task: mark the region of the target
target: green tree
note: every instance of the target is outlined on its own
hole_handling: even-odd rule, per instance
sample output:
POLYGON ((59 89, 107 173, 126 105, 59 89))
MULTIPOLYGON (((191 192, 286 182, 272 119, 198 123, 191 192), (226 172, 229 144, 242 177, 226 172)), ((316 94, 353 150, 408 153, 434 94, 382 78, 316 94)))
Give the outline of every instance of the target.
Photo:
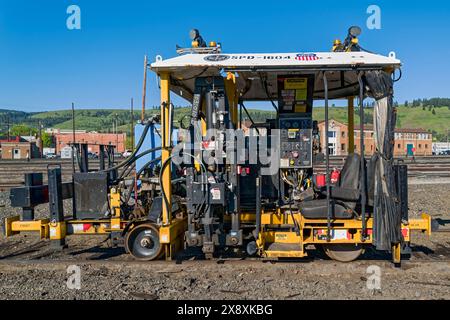
POLYGON ((46 132, 43 132, 41 137, 42 139, 43 146, 44 148, 48 148, 52 146, 53 143, 52 136, 46 132))
POLYGON ((132 141, 133 143, 131 136, 128 134, 127 134, 125 142, 125 148, 128 150, 132 150, 133 148, 132 141))
POLYGON ((19 125, 15 125, 11 128, 10 132, 12 136, 22 136, 33 135, 37 134, 37 129, 33 128, 30 127, 24 124, 17 124, 19 125))

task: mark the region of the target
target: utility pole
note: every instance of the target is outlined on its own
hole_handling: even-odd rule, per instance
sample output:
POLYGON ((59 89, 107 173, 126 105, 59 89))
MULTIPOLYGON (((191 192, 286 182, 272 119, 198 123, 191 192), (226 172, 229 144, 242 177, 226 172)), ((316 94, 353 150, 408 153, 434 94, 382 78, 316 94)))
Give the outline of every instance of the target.
POLYGON ((446 137, 447 141, 447 150, 450 150, 449 141, 449 129, 447 129, 447 133, 446 137))
POLYGON ((131 111, 130 118, 130 130, 131 146, 131 150, 134 151, 134 113, 133 115, 134 109, 134 101, 132 97, 131 99, 131 104, 130 109, 131 107, 130 113, 131 111))
POLYGON ((145 119, 145 112, 146 94, 146 90, 147 74, 148 60, 147 55, 145 55, 144 60, 144 76, 143 83, 142 102, 141 121, 143 123, 145 119))
POLYGON ((119 114, 115 113, 115 121, 116 137, 116 150, 118 153, 118 115, 119 114))
POLYGON ((9 111, 6 115, 7 125, 7 140, 9 143, 10 139, 10 118, 9 111))
POLYGON ((112 134, 115 134, 116 132, 115 126, 116 124, 113 116, 112 123, 113 127, 112 134))
POLYGON ((43 156, 43 149, 44 147, 42 137, 42 124, 40 119, 38 122, 38 135, 37 142, 39 151, 39 155, 41 159, 43 156))
MULTIPOLYGON (((72 182, 73 186, 75 185, 74 178, 74 174, 76 170, 75 167, 75 152, 77 152, 77 150, 75 144, 75 138, 76 140, 75 131, 75 109, 73 101, 71 105, 72 113, 72 145, 71 149, 72 167, 73 174, 72 175, 72 182)), ((72 202, 73 212, 77 211, 76 210, 76 203, 74 195, 72 198, 72 202)), ((77 157, 78 159, 78 154, 77 157)))
POLYGON ((72 167, 74 174, 75 172, 75 154, 76 150, 75 143, 75 114, 74 103, 72 103, 72 141, 72 156, 71 154, 72 160, 72 167))
POLYGON ((42 136, 42 124, 40 119, 38 122, 38 137, 41 138, 42 136))

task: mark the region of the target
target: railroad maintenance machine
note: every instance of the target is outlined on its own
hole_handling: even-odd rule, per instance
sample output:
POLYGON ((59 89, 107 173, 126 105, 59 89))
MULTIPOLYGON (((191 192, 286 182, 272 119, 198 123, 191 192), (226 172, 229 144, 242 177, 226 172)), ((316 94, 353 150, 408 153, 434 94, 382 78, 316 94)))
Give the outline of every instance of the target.
POLYGON ((24 186, 11 189, 11 206, 23 208, 23 215, 5 218, 5 236, 12 236, 24 231, 36 231, 57 248, 64 248, 68 235, 110 235, 113 245, 123 245, 126 251, 138 260, 173 259, 177 253, 195 251, 205 258, 240 256, 257 256, 265 259, 300 258, 307 256, 306 246, 321 249, 332 259, 346 263, 357 258, 369 247, 390 252, 394 263, 400 265, 402 254, 408 252, 412 230, 431 233, 431 217, 426 214, 414 219, 408 218, 408 185, 407 166, 393 159, 396 112, 393 102, 393 85, 399 79, 401 63, 393 53, 383 56, 366 51, 358 43, 361 28, 351 27, 344 42, 335 41, 331 52, 240 54, 223 53, 221 45, 214 42, 206 43, 197 30, 191 30, 192 47, 177 47, 178 56, 168 59, 157 56, 153 63, 144 62, 144 93, 148 68, 157 74, 161 101, 160 113, 149 119, 142 118, 137 126, 140 136, 131 155, 124 161, 101 166, 99 170, 89 170, 86 157, 76 151, 81 170, 74 173, 72 181, 61 181, 61 168, 52 166, 48 170, 48 184, 42 184, 42 174, 26 174, 24 186), (330 138, 329 104, 332 99, 346 99, 348 108, 347 156, 340 172, 330 169, 330 138), (374 150, 371 155, 364 151, 365 99, 373 99, 374 150), (245 104, 255 102, 263 103, 273 110, 271 118, 261 122, 254 122, 245 104), (190 102, 190 112, 176 122, 170 95, 175 94, 190 102), (314 101, 325 108, 324 130, 319 131, 318 121, 312 117, 314 101), (45 219, 34 219, 34 207, 44 203, 49 203, 49 216, 45 219), (359 113, 359 141, 355 142, 354 112, 359 113), (64 212, 63 202, 72 198, 73 212, 64 212), (325 173, 315 170, 325 163, 325 173))

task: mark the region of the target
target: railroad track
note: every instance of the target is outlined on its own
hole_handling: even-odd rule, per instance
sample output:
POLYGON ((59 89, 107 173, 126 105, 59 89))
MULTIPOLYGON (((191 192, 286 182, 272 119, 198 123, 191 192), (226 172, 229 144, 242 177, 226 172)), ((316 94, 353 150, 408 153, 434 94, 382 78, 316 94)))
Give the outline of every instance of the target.
MULTIPOLYGON (((338 263, 333 260, 321 258, 315 256, 296 259, 282 259, 278 260, 252 257, 238 258, 215 258, 207 260, 200 257, 187 259, 175 259, 171 261, 162 260, 148 261, 140 261, 131 259, 127 256, 119 259, 99 259, 95 254, 91 257, 79 259, 70 259, 59 256, 54 258, 47 258, 56 252, 49 249, 40 251, 32 256, 26 257, 19 256, 42 249, 43 245, 40 246, 35 244, 33 248, 22 249, 11 258, 6 258, 0 257, 0 264, 89 264, 102 265, 106 264, 145 265, 152 264, 156 265, 179 264, 187 265, 198 264, 236 264, 259 263, 327 263, 333 264, 338 263)), ((446 256, 442 257, 435 254, 426 254, 414 252, 409 259, 401 260, 405 263, 450 263, 450 256, 446 256)), ((384 262, 390 264, 389 255, 384 258, 375 259, 371 258, 360 258, 354 262, 364 263, 366 262, 370 264, 374 261, 384 262)), ((64 255, 70 255, 70 252, 66 254, 64 255)))
MULTIPOLYGON (((23 160, 0 160, 0 191, 6 191, 13 187, 21 186, 24 182, 24 174, 34 172, 43 173, 43 178, 45 184, 47 180, 47 172, 48 166, 61 166, 62 180, 65 181, 71 180, 73 169, 71 160, 61 159, 54 160, 40 159, 33 159, 29 161, 23 160)), ((94 159, 89 161, 89 169, 97 170, 99 167, 99 160, 94 159)))
MULTIPOLYGON (((12 187, 23 185, 23 174, 33 172, 40 172, 44 173, 44 183, 46 180, 46 174, 48 165, 60 165, 62 169, 62 176, 63 180, 67 180, 71 179, 72 168, 72 164, 71 160, 60 159, 56 160, 32 159, 31 161, 21 160, 0 160, 0 191, 8 190, 12 187)), ((436 156, 434 157, 416 157, 414 161, 411 159, 402 159, 404 163, 408 165, 408 173, 410 177, 450 177, 450 156, 436 156)), ((341 156, 334 156, 330 158, 330 168, 342 168, 345 158, 341 156)), ((321 163, 314 168, 317 173, 324 173, 326 170, 325 164, 321 163)), ((90 168, 95 170, 99 168, 99 160, 90 160, 90 168)))
POLYGON ((0 191, 6 191, 13 187, 18 187, 16 186, 22 185, 15 182, 1 182, 0 185, 0 191))
MULTIPOLYGON (((35 259, 0 259, 0 265, 82 265, 94 265, 103 266, 108 265, 112 266, 119 265, 129 266, 148 265, 154 266, 161 265, 167 266, 177 264, 189 266, 193 266, 201 264, 205 264, 245 265, 265 263, 274 264, 310 263, 335 265, 338 261, 315 258, 305 258, 294 260, 268 260, 261 258, 229 259, 231 258, 223 259, 217 258, 209 260, 198 259, 190 260, 176 260, 168 261, 164 260, 150 261, 125 260, 89 259, 49 259, 44 257, 50 254, 50 252, 41 255, 43 256, 35 259)), ((408 260, 402 260, 402 265, 413 265, 425 263, 450 263, 450 258, 419 257, 415 256, 408 260)), ((355 261, 355 263, 371 265, 374 263, 374 259, 360 259, 355 261)), ((379 259, 376 263, 382 263, 388 266, 392 264, 389 259, 379 259)), ((157 272, 160 273, 172 273, 177 272, 172 270, 157 272)))
MULTIPOLYGON (((235 264, 242 265, 256 263, 308 263, 333 264, 337 262, 324 257, 317 251, 312 251, 309 257, 299 259, 289 260, 282 259, 278 260, 255 257, 220 257, 209 260, 205 260, 201 254, 192 253, 182 254, 171 261, 162 260, 148 261, 139 261, 132 259, 130 255, 126 254, 124 248, 107 248, 96 245, 87 247, 76 245, 62 251, 52 249, 48 240, 39 240, 25 246, 20 246, 20 243, 9 240, 0 245, 0 250, 4 250, 11 246, 19 246, 16 250, 11 251, 0 257, 0 265, 8 265, 61 264, 66 265, 70 264, 85 265, 125 265, 129 266, 138 265, 160 265, 181 264, 185 265, 206 264, 235 264), (90 252, 90 256, 77 257, 75 256, 86 252, 90 252), (111 256, 102 257, 106 251, 110 251, 111 256)), ((401 262, 407 264, 426 263, 450 263, 450 247, 440 245, 439 248, 434 251, 430 249, 412 245, 412 252, 409 259, 404 260, 401 262)), ((369 248, 365 254, 354 263, 371 264, 375 261, 389 265, 391 264, 389 254, 369 248)))

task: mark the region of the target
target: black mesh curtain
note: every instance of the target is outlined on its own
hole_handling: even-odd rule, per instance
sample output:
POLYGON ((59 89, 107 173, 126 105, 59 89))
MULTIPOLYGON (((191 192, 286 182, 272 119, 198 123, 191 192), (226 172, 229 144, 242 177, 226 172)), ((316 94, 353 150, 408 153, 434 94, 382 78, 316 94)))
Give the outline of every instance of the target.
POLYGON ((378 250, 390 250, 393 244, 399 243, 404 240, 401 231, 401 211, 396 191, 393 165, 394 133, 396 121, 396 113, 393 106, 393 81, 391 77, 388 73, 381 71, 370 71, 365 72, 364 81, 368 94, 376 100, 374 112, 375 152, 373 157, 374 179, 373 183, 374 193, 374 197, 373 204, 374 208, 373 219, 373 243, 378 250))

